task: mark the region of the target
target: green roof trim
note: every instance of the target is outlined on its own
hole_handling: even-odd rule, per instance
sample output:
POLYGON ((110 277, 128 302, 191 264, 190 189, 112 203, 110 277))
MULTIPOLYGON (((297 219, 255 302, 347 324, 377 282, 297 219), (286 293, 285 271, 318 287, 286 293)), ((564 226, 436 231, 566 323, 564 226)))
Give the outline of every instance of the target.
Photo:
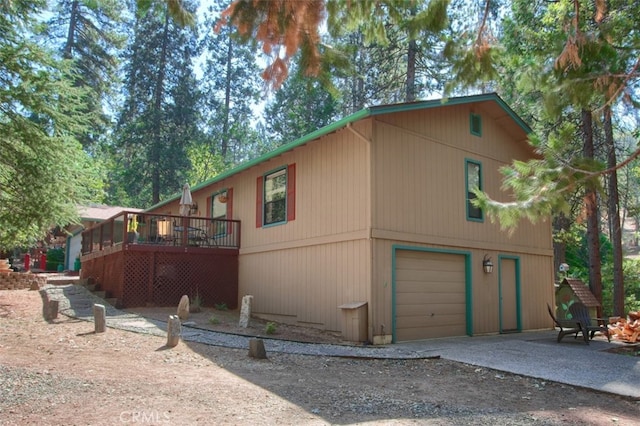
POLYGON ((533 131, 496 93, 485 93, 487 94, 474 95, 459 97, 438 99, 400 104, 386 105, 370 107, 371 115, 376 115, 425 109, 448 106, 453 106, 486 101, 494 101, 528 134, 533 131))
MULTIPOLYGON (((241 164, 236 167, 191 187, 191 191, 195 192, 205 187, 234 175, 266 161, 276 157, 318 138, 336 131, 354 122, 370 117, 379 115, 448 106, 452 106, 487 101, 495 101, 528 135, 532 130, 495 92, 486 94, 465 96, 407 103, 377 106, 366 108, 319 129, 254 159, 241 164)), ((153 210, 163 206, 181 197, 181 191, 173 196, 144 210, 146 211, 153 210)))

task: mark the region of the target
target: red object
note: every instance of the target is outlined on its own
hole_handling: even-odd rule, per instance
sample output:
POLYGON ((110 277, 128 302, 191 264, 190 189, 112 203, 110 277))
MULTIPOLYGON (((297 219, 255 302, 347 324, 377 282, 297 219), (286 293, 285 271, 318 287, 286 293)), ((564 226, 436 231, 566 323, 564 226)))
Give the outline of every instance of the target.
POLYGON ((263 199, 262 201, 263 189, 263 176, 259 176, 257 179, 256 198, 256 228, 261 228, 263 224, 263 220, 262 213, 263 215, 262 205, 263 199))
POLYGON ((30 254, 28 253, 26 253, 24 257, 24 267, 25 271, 29 271, 30 269, 30 254))
POLYGON ((42 254, 40 258, 40 269, 47 271, 46 270, 46 254, 42 254))
POLYGON ((288 165, 287 180, 287 221, 291 221, 295 220, 295 207, 296 185, 296 163, 288 165))

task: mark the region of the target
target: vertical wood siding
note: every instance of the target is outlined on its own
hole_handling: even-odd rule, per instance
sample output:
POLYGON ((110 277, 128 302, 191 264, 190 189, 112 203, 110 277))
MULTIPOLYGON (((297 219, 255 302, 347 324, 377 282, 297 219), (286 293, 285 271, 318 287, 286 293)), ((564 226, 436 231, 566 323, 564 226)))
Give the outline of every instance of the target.
MULTIPOLYGON (((369 143, 356 136, 349 129, 343 129, 234 176, 231 182, 234 188, 234 218, 242 221, 242 244, 240 258, 240 295, 253 294, 253 311, 258 315, 330 330, 340 330, 342 313, 337 306, 351 302, 369 300, 371 278, 369 230, 370 205, 369 176, 369 143), (266 227, 255 227, 256 195, 256 179, 272 169, 295 164, 295 219, 284 224, 266 227)), ((369 134, 368 121, 355 126, 360 133, 369 134)))
POLYGON ((252 308, 253 313, 267 319, 271 318, 279 321, 337 331, 341 330, 341 312, 338 306, 351 302, 369 300, 370 278, 370 270, 369 241, 365 239, 248 254, 240 256, 240 297, 249 294, 254 296, 252 308))
MULTIPOLYGON (((340 331, 340 304, 367 300, 369 337, 392 334, 392 246, 399 245, 471 252, 472 312, 474 334, 499 332, 498 273, 484 274, 481 265, 484 254, 490 254, 495 264, 500 254, 519 257, 521 267, 521 324, 523 329, 546 328, 548 324, 545 303, 553 301, 553 274, 551 226, 547 220, 534 224, 524 221, 511 234, 485 216, 484 222, 467 221, 466 215, 465 160, 478 161, 482 167, 483 190, 502 202, 510 198, 500 190, 502 177, 497 170, 517 159, 525 160, 533 156, 533 150, 525 144, 526 133, 495 103, 489 102, 379 115, 352 124, 368 142, 346 127, 193 193, 202 211, 207 197, 221 188, 233 188, 233 219, 242 220, 242 241, 239 264, 239 296, 254 294, 254 311, 266 317, 340 331), (294 164, 296 172, 295 220, 269 227, 256 227, 256 180, 267 172, 294 164), (470 113, 481 115, 482 137, 470 134, 470 113)), ((158 210, 177 212, 177 200, 158 210)))
POLYGON ((509 196, 500 190, 502 176, 497 170, 515 159, 526 160, 533 156, 532 149, 525 144, 526 134, 511 124, 513 120, 491 104, 464 105, 378 116, 373 123, 372 166, 372 235, 373 239, 372 308, 370 329, 373 335, 390 334, 393 299, 391 286, 393 245, 435 248, 445 250, 468 250, 471 254, 471 283, 473 334, 495 333, 500 331, 498 280, 497 267, 491 275, 482 272, 482 259, 485 254, 490 255, 497 266, 498 255, 516 256, 520 259, 521 323, 523 329, 546 328, 549 324, 544 310, 546 302, 553 300, 553 259, 550 221, 543 221, 533 224, 525 220, 512 232, 503 230, 486 216, 482 222, 469 221, 466 217, 465 159, 481 163, 483 189, 498 201, 509 201, 509 196), (469 121, 471 112, 482 116, 482 134, 479 138, 470 133, 469 121), (510 127, 508 134, 499 121, 510 127))
POLYGON ((483 188, 491 196, 502 201, 508 200, 508 195, 501 192, 501 175, 497 170, 515 159, 523 160, 531 157, 530 149, 515 141, 476 105, 474 113, 482 115, 482 138, 470 134, 469 127, 470 106, 455 106, 423 111, 417 111, 378 117, 375 126, 375 142, 372 149, 374 177, 373 194, 373 228, 382 230, 467 241, 474 241, 544 249, 551 247, 550 223, 534 224, 524 221, 510 234, 486 217, 482 223, 466 220, 465 159, 481 162, 483 188))
MULTIPOLYGON (((544 329, 550 326, 545 304, 552 301, 554 296, 552 252, 547 255, 528 254, 523 252, 494 251, 481 249, 470 249, 471 263, 471 288, 472 334, 476 335, 500 332, 499 315, 499 304, 497 260, 499 255, 517 257, 520 262, 520 308, 522 330, 544 329), (482 260, 485 254, 489 255, 496 266, 491 274, 483 273, 482 260)), ((461 247, 455 247, 417 243, 408 243, 404 240, 373 239, 372 283, 371 306, 373 307, 369 326, 370 332, 374 335, 391 334, 391 326, 393 322, 392 310, 394 298, 393 291, 393 274, 392 270, 394 245, 404 247, 409 246, 416 249, 449 250, 458 251, 461 247)))

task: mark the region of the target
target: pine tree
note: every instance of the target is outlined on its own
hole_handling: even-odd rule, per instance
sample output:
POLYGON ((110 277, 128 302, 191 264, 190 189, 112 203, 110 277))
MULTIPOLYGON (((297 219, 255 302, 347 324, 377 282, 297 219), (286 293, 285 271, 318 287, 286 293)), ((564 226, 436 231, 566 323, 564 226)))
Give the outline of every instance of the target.
POLYGON ((124 0, 107 0, 98 2, 83 0, 59 0, 54 9, 54 18, 50 19, 47 32, 48 42, 57 42, 62 57, 73 62, 74 84, 86 90, 88 108, 86 112, 93 120, 93 125, 85 134, 77 135, 86 150, 94 150, 98 139, 106 133, 111 121, 104 108, 117 86, 118 54, 124 43, 124 38, 121 33, 121 12, 124 6, 124 0))
POLYGON ((208 139, 212 142, 209 149, 212 154, 218 155, 228 164, 235 164, 246 159, 247 150, 251 151, 257 142, 257 138, 253 125, 256 121, 253 110, 260 96, 260 85, 255 51, 250 44, 240 44, 228 26, 220 27, 215 33, 213 29, 223 5, 209 7, 204 22, 204 36, 202 42, 204 54, 204 63, 202 81, 204 120, 204 126, 208 139))
POLYGON ((293 141, 320 128, 330 124, 337 119, 338 107, 338 102, 318 81, 304 76, 300 73, 296 73, 286 81, 267 105, 265 109, 265 114, 267 118, 265 125, 268 134, 280 145, 293 141))
POLYGON ((34 18, 43 13, 44 1, 26 1, 4 3, 0 10, 0 153, 0 250, 30 245, 42 237, 52 225, 65 225, 77 220, 76 204, 96 194, 90 161, 73 135, 83 133, 88 122, 84 114, 86 97, 82 90, 72 85, 68 77, 71 71, 68 62, 56 60, 52 52, 34 43, 39 25, 34 18))
MULTIPOLYGON (((196 35, 193 27, 182 27, 172 20, 166 3, 159 3, 137 16, 128 55, 129 60, 125 70, 125 102, 119 117, 116 133, 115 158, 124 167, 113 171, 112 179, 116 185, 110 191, 114 199, 117 194, 127 194, 125 199, 115 200, 143 207, 159 202, 161 195, 175 194, 180 189, 189 166, 187 147, 199 138, 196 126, 199 120, 197 104, 200 96, 193 73, 192 61, 197 52, 196 35)), ((195 4, 184 2, 184 8, 195 12, 195 4)))

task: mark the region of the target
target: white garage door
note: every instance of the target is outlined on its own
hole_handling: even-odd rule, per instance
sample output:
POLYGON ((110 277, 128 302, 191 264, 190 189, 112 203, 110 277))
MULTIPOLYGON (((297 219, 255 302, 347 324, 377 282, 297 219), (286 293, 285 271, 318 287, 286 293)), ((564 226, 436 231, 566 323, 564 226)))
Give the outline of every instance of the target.
POLYGON ((406 341, 451 336, 466 335, 465 264, 465 255, 405 250, 398 250, 396 254, 396 341, 406 341))

